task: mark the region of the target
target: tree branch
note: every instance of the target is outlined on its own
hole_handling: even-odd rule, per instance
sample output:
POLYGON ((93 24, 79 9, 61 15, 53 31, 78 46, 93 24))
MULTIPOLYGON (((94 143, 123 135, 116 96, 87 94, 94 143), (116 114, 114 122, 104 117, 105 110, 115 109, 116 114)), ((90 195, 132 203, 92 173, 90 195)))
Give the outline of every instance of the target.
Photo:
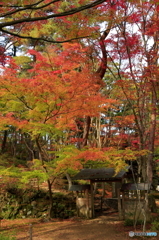
MULTIPOLYGON (((21 7, 20 5, 8 5, 10 6, 6 5, 2 5, 1 3, 0 7, 2 8, 6 8, 10 7, 14 8, 21 7)), ((37 2, 29 5, 24 5, 23 8, 26 7, 30 7, 35 6, 44 1, 45 0, 41 0, 37 2)))
POLYGON ((18 6, 11 6, 13 7, 17 8, 16 7, 20 9, 15 9, 17 10, 14 10, 2 15, 0 15, 0 17, 4 17, 9 16, 18 12, 24 11, 27 10, 37 10, 42 9, 52 4, 53 3, 61 1, 62 0, 57 0, 51 1, 51 2, 44 5, 37 7, 33 7, 37 5, 38 5, 38 4, 43 2, 45 0, 42 0, 34 4, 30 5, 26 5, 25 7, 21 7, 19 8, 20 7, 18 6))
POLYGON ((7 30, 3 30, 3 32, 13 36, 16 37, 24 39, 34 40, 39 41, 43 41, 53 43, 62 43, 69 42, 75 40, 82 39, 90 37, 91 36, 83 36, 69 39, 65 40, 58 41, 56 40, 51 40, 50 38, 50 40, 46 38, 37 37, 37 38, 29 36, 26 36, 11 32, 7 30))
POLYGON ((106 47, 104 41, 108 35, 112 27, 112 21, 110 21, 106 30, 105 30, 100 38, 99 42, 102 53, 102 57, 100 66, 99 67, 96 72, 99 75, 100 79, 103 79, 104 76, 107 68, 107 54, 106 47))
POLYGON ((0 23, 0 28, 3 33, 3 28, 6 27, 11 26, 22 23, 27 22, 34 22, 38 21, 45 20, 58 17, 62 17, 72 15, 74 14, 90 8, 92 8, 106 1, 107 0, 96 0, 95 2, 91 3, 78 7, 72 9, 61 13, 50 14, 50 15, 39 17, 28 18, 24 18, 16 20, 9 21, 7 22, 0 23))

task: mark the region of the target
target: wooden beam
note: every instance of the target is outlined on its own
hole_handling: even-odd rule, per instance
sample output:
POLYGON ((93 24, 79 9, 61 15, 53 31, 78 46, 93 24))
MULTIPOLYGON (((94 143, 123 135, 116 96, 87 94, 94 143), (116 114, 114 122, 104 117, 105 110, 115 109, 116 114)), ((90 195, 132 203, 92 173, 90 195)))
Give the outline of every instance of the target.
POLYGON ((92 179, 89 180, 93 182, 93 183, 98 182, 122 182, 122 179, 111 180, 107 180, 97 179, 90 180, 92 179))

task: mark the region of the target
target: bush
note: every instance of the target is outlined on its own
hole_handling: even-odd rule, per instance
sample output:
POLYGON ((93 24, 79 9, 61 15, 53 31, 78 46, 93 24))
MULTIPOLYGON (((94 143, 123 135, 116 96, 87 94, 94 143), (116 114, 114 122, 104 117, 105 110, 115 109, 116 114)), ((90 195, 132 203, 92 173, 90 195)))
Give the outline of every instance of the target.
MULTIPOLYGON (((2 205, 1 207, 2 211, 1 210, 0 216, 4 219, 26 218, 31 217, 35 217, 40 218, 44 216, 48 215, 49 203, 49 196, 47 192, 43 190, 37 190, 30 188, 31 189, 27 189, 7 188, 6 192, 7 197, 5 198, 4 199, 3 194, 0 194, 0 201, 2 205)), ((76 205, 74 200, 75 199, 70 196, 60 193, 53 193, 53 204, 52 208, 51 213, 52 218, 63 218, 65 219, 71 217, 75 215, 76 205)))
POLYGON ((15 236, 12 236, 0 233, 0 240, 16 240, 15 236))
POLYGON ((152 226, 151 227, 152 231, 159 231, 159 221, 156 220, 151 223, 152 226))
MULTIPOLYGON (((135 224, 134 219, 131 219, 127 218, 126 220, 125 218, 124 225, 125 226, 134 226, 134 222, 135 224)), ((142 220, 137 220, 136 225, 140 225, 144 223, 143 222, 142 220)))

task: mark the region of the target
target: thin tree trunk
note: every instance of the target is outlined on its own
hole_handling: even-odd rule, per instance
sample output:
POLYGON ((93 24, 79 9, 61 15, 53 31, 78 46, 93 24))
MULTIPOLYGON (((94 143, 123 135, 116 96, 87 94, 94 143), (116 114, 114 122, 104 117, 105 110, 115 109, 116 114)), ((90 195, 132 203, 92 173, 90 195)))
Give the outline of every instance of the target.
MULTIPOLYGON (((32 160, 35 158, 34 154, 34 150, 32 149, 31 148, 27 142, 26 138, 25 140, 25 134, 24 136, 24 142, 26 146, 27 150, 28 149, 31 154, 32 160)), ((31 138, 30 141, 31 143, 31 138)))
POLYGON ((8 132, 6 129, 4 132, 2 144, 1 148, 1 152, 4 153, 6 151, 6 147, 7 139, 8 132))
POLYGON ((49 196, 50 204, 48 214, 49 218, 53 217, 52 216, 53 204, 52 188, 52 184, 54 182, 51 182, 48 178, 47 182, 48 184, 49 196))
MULTIPOLYGON (((112 25, 112 21, 110 21, 107 28, 103 33, 99 40, 99 44, 102 52, 102 56, 101 63, 99 67, 95 73, 94 72, 95 78, 94 78, 96 82, 96 83, 102 86, 102 80, 105 74, 107 67, 107 53, 105 43, 104 41, 108 35, 111 29, 112 25)), ((83 142, 82 147, 86 146, 88 142, 89 130, 90 130, 91 118, 92 117, 88 116, 87 115, 85 123, 85 127, 83 137, 83 142)))
POLYGON ((88 142, 89 131, 90 129, 91 120, 90 116, 87 116, 86 119, 84 130, 83 138, 83 142, 82 147, 86 146, 88 142))
POLYGON ((68 191, 70 189, 72 185, 72 181, 70 175, 67 173, 65 174, 68 182, 68 191))
POLYGON ((151 121, 150 130, 149 145, 149 149, 150 153, 148 154, 147 165, 147 181, 150 183, 152 183, 153 171, 153 162, 154 146, 155 139, 156 123, 156 114, 157 116, 156 109, 157 98, 156 96, 155 87, 153 83, 152 96, 152 106, 151 121))
MULTIPOLYGON (((51 218, 52 216, 53 201, 52 192, 52 185, 55 179, 55 177, 51 182, 49 178, 47 181, 48 187, 49 196, 50 204, 48 213, 48 217, 51 218)), ((36 142, 39 152, 39 158, 41 161, 43 167, 46 173, 48 173, 48 171, 45 165, 45 163, 42 156, 44 154, 42 154, 43 152, 39 142, 39 137, 36 138, 36 142)))

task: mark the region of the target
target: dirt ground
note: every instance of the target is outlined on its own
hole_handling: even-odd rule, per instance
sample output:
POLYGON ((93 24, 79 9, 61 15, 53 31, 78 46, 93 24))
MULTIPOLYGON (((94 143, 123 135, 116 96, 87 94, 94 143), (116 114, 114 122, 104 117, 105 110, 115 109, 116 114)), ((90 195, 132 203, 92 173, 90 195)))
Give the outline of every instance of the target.
MULTIPOLYGON (((33 234, 32 232, 33 237, 32 240, 112 240, 143 239, 143 237, 137 237, 139 238, 133 237, 134 238, 129 237, 129 232, 134 231, 132 227, 124 227, 123 222, 118 220, 118 216, 116 212, 107 216, 101 216, 90 220, 86 220, 75 217, 71 219, 67 220, 59 220, 55 219, 51 221, 47 222, 42 222, 39 220, 34 219, 6 220, 2 220, 0 229, 2 233, 10 232, 11 234, 16 235, 16 240, 29 240, 29 232, 30 224, 32 224, 33 234)), ((159 237, 150 237, 147 239, 155 240, 159 239, 159 237)), ((139 232, 142 230, 138 229, 136 230, 139 232)))

